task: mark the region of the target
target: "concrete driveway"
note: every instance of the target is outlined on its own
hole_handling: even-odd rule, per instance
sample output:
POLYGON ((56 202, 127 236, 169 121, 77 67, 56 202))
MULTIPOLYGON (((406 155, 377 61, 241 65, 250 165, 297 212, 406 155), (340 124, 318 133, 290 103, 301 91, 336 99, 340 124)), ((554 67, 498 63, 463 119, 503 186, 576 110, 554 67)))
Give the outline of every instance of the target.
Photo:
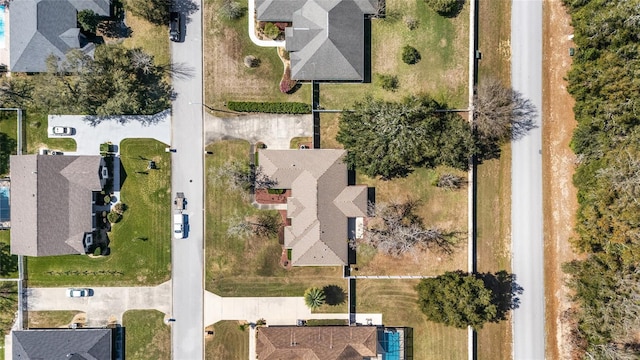
POLYGON ((91 287, 95 294, 91 297, 79 298, 70 298, 66 296, 66 288, 29 288, 25 291, 28 297, 27 310, 32 311, 77 310, 87 313, 87 326, 103 326, 107 324, 110 317, 114 317, 122 324, 122 314, 127 310, 154 309, 167 314, 171 314, 171 282, 168 281, 160 285, 153 287, 91 287))
POLYGON ((88 117, 91 121, 87 121, 83 115, 48 115, 48 132, 50 138, 59 138, 66 137, 74 139, 77 145, 77 151, 65 153, 71 155, 99 155, 99 144, 109 142, 118 145, 124 138, 152 138, 167 144, 171 144, 171 111, 167 110, 158 114, 146 116, 128 115, 109 117, 88 117), (70 136, 59 136, 51 135, 51 129, 55 126, 73 127, 76 131, 70 136))
POLYGON ((313 120, 311 115, 262 114, 246 115, 230 118, 219 118, 207 113, 205 116, 205 144, 220 140, 229 139, 242 139, 254 144, 258 142, 262 142, 266 144, 269 149, 289 149, 291 139, 295 137, 313 137, 313 120))

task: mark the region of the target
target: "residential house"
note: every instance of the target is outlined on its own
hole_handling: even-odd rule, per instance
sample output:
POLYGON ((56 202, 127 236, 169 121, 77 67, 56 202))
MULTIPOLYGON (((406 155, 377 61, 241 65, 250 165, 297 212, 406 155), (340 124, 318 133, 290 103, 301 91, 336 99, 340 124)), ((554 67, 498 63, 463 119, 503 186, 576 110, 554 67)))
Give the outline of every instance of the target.
POLYGON ((46 60, 51 54, 62 61, 71 49, 78 49, 89 56, 93 56, 95 46, 81 33, 77 23, 77 12, 84 10, 91 10, 102 16, 110 16, 110 0, 12 0, 10 6, 9 38, 10 58, 9 70, 15 72, 47 72, 46 60))
POLYGON ((257 360, 304 360, 308 359, 339 360, 405 359, 404 338, 404 328, 388 328, 373 326, 271 326, 257 328, 257 339, 256 346, 257 360))
POLYGON ((93 200, 96 192, 101 191, 106 181, 107 174, 104 160, 99 156, 35 155, 10 156, 11 196, 11 250, 13 254, 32 256, 43 256, 86 253, 92 240, 92 233, 95 228, 95 219, 93 211, 93 200))
POLYGON ((115 360, 113 329, 77 328, 79 329, 35 329, 12 332, 12 360, 39 360, 43 359, 54 360, 115 360))
POLYGON ((256 20, 268 22, 291 22, 291 26, 285 28, 285 49, 290 52, 291 70, 291 78, 296 80, 337 81, 349 81, 360 82, 365 80, 365 16, 376 13, 379 0, 256 0, 256 20))
POLYGON ((260 171, 276 183, 275 187, 281 189, 291 189, 291 196, 287 198, 287 217, 291 219, 291 225, 284 228, 284 247, 291 250, 291 262, 293 266, 343 266, 348 264, 348 231, 349 219, 367 216, 368 194, 366 185, 355 186, 349 185, 347 167, 344 161, 346 150, 324 149, 310 149, 306 150, 259 150, 260 171))

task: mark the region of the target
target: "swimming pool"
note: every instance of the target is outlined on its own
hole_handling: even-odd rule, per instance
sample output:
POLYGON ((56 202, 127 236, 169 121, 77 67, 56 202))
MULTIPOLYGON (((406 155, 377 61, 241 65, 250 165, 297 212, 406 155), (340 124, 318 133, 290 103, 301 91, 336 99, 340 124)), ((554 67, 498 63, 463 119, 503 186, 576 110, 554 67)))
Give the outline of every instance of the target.
POLYGON ((0 222, 6 221, 10 221, 10 192, 8 186, 0 186, 0 222))
POLYGON ((4 5, 0 5, 0 48, 5 48, 5 7, 4 5))
POLYGON ((401 360, 401 334, 398 332, 394 332, 384 331, 382 340, 381 344, 384 351, 382 355, 383 360, 401 360))

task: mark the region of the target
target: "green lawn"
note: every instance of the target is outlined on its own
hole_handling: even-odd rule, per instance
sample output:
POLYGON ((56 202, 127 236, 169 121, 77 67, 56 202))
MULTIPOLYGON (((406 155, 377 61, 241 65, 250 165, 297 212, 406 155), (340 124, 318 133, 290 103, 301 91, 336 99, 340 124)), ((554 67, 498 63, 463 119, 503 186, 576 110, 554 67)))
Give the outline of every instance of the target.
POLYGON ((244 141, 220 141, 206 148, 214 153, 206 159, 207 176, 206 261, 206 289, 222 296, 286 296, 302 296, 305 289, 311 286, 320 286, 331 285, 341 281, 341 268, 303 267, 286 270, 279 265, 282 248, 277 239, 258 239, 244 240, 227 236, 230 218, 249 216, 263 210, 258 210, 250 206, 240 191, 229 190, 225 182, 218 180, 217 169, 229 159, 240 159, 248 161, 249 151, 249 143, 244 141))
POLYGON ((249 329, 241 330, 238 321, 221 321, 208 328, 214 331, 214 335, 205 337, 205 358, 210 359, 241 360, 246 360, 249 356, 249 329))
POLYGON ((23 130, 26 135, 26 145, 25 152, 29 154, 33 154, 37 153, 39 148, 45 148, 63 151, 76 151, 76 145, 75 140, 68 138, 48 138, 48 125, 47 114, 28 110, 23 113, 23 130))
POLYGON ((170 279, 170 249, 171 241, 170 218, 171 203, 170 184, 170 155, 164 151, 166 145, 154 140, 144 139, 126 139, 120 143, 121 159, 126 176, 121 192, 121 201, 128 205, 122 221, 113 225, 112 231, 109 235, 111 255, 94 258, 82 255, 75 255, 48 257, 27 257, 27 269, 31 286, 107 285, 129 286, 156 285, 170 279), (148 161, 143 159, 150 159, 156 162, 158 169, 146 171, 148 161))
POLYGON ((78 322, 86 321, 86 315, 78 311, 28 311, 25 316, 27 317, 28 328, 67 328, 70 323, 74 320, 74 316, 79 315, 83 320, 78 322))
POLYGON ((18 278, 18 259, 16 255, 11 255, 10 250, 10 230, 0 230, 0 278, 18 278))
POLYGON ((418 308, 417 303, 417 294, 413 287, 419 282, 415 280, 368 280, 357 280, 356 289, 356 312, 361 313, 382 313, 384 324, 388 326, 408 327, 413 329, 413 343, 404 345, 407 349, 411 344, 413 348, 413 359, 427 360, 462 359, 467 359, 467 329, 459 329, 428 321, 418 308))
POLYGON ((168 32, 168 26, 154 25, 143 19, 137 17, 126 11, 126 24, 132 29, 131 37, 124 39, 123 46, 130 48, 141 48, 146 52, 154 56, 156 64, 163 65, 168 64, 171 62, 168 32))
POLYGON ((158 311, 152 310, 131 310, 123 313, 123 326, 125 329, 125 352, 126 358, 145 360, 162 360, 171 358, 171 331, 169 326, 164 323, 164 314, 158 311))

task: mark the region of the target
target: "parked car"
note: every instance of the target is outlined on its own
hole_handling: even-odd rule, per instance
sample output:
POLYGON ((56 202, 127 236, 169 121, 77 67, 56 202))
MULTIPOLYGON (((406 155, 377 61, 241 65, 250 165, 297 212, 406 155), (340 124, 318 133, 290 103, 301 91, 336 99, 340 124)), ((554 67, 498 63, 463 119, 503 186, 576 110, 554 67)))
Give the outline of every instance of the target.
POLYGON ((70 288, 68 289, 67 289, 66 293, 68 297, 88 297, 93 296, 93 291, 92 289, 84 288, 70 288))
POLYGON ((174 214, 174 224, 173 228, 174 236, 176 239, 180 239, 184 238, 184 217, 182 213, 178 213, 180 214, 174 214))
POLYGON ((52 134, 55 135, 64 136, 73 135, 74 133, 74 129, 71 127, 54 126, 52 129, 52 134))
POLYGON ((170 19, 169 34, 170 40, 176 42, 180 42, 181 40, 181 14, 178 12, 170 12, 170 19))

